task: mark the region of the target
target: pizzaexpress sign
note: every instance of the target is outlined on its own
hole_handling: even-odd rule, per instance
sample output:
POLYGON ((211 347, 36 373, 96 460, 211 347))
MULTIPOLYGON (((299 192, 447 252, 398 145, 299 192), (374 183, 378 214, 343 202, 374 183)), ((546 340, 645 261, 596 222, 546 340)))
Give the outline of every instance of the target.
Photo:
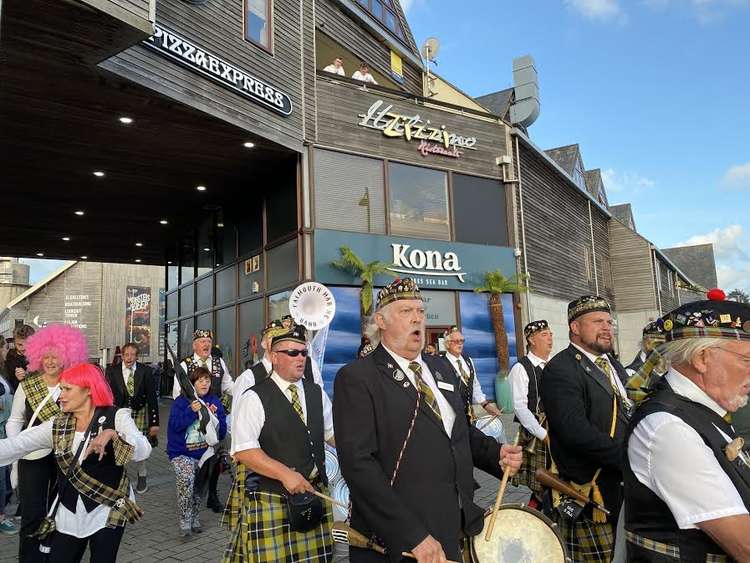
POLYGON ((284 116, 289 116, 293 111, 292 101, 288 95, 265 81, 200 48, 177 34, 160 26, 154 25, 155 31, 153 36, 143 42, 145 46, 189 69, 271 110, 284 116))
MULTIPOLYGON (((472 290, 482 284, 485 272, 499 269, 510 278, 515 272, 515 260, 512 248, 495 246, 344 232, 320 229, 315 231, 315 277, 320 283, 336 285, 350 285, 358 282, 330 264, 340 258, 340 248, 347 245, 365 262, 380 261, 390 264, 389 270, 399 277, 411 277, 421 288, 472 290)), ((375 280, 375 285, 386 285, 393 277, 382 276, 375 280)))

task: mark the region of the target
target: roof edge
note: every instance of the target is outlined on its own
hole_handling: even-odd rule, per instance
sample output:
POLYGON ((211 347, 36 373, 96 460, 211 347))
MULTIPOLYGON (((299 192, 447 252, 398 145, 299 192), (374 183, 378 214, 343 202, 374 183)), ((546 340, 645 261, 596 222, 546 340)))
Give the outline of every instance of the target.
POLYGON ((5 309, 9 310, 21 302, 35 293, 55 279, 74 265, 78 263, 78 261, 68 261, 68 262, 56 270, 55 270, 40 280, 7 304, 5 309))

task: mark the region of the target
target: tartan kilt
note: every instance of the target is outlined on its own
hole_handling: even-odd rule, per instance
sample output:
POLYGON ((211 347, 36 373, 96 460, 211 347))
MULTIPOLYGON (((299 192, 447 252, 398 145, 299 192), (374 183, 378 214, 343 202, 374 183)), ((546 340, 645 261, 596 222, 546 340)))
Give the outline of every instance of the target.
MULTIPOLYGON (((536 480, 535 473, 537 469, 548 469, 550 465, 548 450, 544 440, 537 439, 534 454, 530 454, 524 450, 523 455, 523 461, 521 467, 516 475, 511 480, 511 484, 515 486, 525 485, 533 492, 536 497, 541 499, 545 488, 536 480)), ((530 436, 527 432, 525 436, 530 436)))
POLYGON ((560 517, 555 510, 554 519, 565 545, 567 555, 573 563, 609 563, 612 559, 614 552, 614 533, 611 523, 598 524, 582 516, 572 526, 568 519, 560 517))
POLYGON ((145 406, 140 409, 136 411, 131 411, 131 415, 135 423, 137 428, 144 434, 148 434, 147 417, 147 407, 145 406))
POLYGON ((236 462, 236 472, 230 492, 228 502, 226 503, 222 517, 222 524, 227 526, 231 530, 235 530, 238 526, 240 521, 242 509, 245 497, 245 485, 246 469, 244 465, 236 462))
MULTIPOLYGON (((241 512, 239 525, 233 529, 229 547, 225 550, 222 563, 297 563, 308 562, 333 563, 333 543, 332 532, 333 512, 331 503, 323 499, 324 516, 318 528, 304 533, 290 531, 285 498, 280 495, 263 491, 258 491, 246 494, 241 512)), ((327 489, 322 487, 321 492, 328 494, 327 489)))

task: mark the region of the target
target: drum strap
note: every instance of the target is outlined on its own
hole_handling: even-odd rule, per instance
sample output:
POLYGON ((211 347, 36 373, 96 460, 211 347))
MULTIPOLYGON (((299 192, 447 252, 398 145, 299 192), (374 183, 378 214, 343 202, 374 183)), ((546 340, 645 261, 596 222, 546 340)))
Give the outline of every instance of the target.
MULTIPOLYGON (((569 484, 584 495, 588 497, 590 494, 593 502, 603 506, 604 502, 603 497, 596 481, 601 471, 601 467, 596 470, 590 482, 581 485, 571 482, 569 484)), ((617 395, 613 390, 613 397, 612 416, 609 434, 610 438, 614 438, 616 428, 618 409, 618 404, 617 395)), ((600 510, 594 507, 593 512, 593 519, 594 523, 602 524, 607 522, 607 516, 600 510)), ((551 463, 550 472, 559 476, 559 472, 551 452, 551 447, 548 448, 551 463)), ((558 507, 561 501, 561 493, 553 489, 552 491, 553 506, 558 507)), ((548 431, 548 440, 550 440, 550 435, 548 431)))

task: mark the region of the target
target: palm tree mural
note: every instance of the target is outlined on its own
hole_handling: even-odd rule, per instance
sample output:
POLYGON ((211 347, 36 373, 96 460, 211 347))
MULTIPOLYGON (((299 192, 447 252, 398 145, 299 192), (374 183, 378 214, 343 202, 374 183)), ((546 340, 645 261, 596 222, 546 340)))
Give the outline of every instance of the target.
POLYGON ((490 316, 495 336, 496 350, 500 373, 507 373, 509 368, 509 362, 508 339, 505 327, 502 301, 501 297, 503 293, 520 293, 527 290, 523 282, 525 278, 515 275, 509 279, 499 270, 484 273, 484 285, 476 288, 476 292, 489 294, 489 304, 490 316))
POLYGON ((350 274, 361 281, 360 298, 360 324, 361 334, 364 334, 367 318, 372 314, 373 298, 373 289, 374 279, 379 275, 388 275, 393 277, 397 276, 389 269, 393 264, 380 261, 365 262, 347 246, 340 247, 341 259, 332 262, 331 265, 338 269, 350 274))

